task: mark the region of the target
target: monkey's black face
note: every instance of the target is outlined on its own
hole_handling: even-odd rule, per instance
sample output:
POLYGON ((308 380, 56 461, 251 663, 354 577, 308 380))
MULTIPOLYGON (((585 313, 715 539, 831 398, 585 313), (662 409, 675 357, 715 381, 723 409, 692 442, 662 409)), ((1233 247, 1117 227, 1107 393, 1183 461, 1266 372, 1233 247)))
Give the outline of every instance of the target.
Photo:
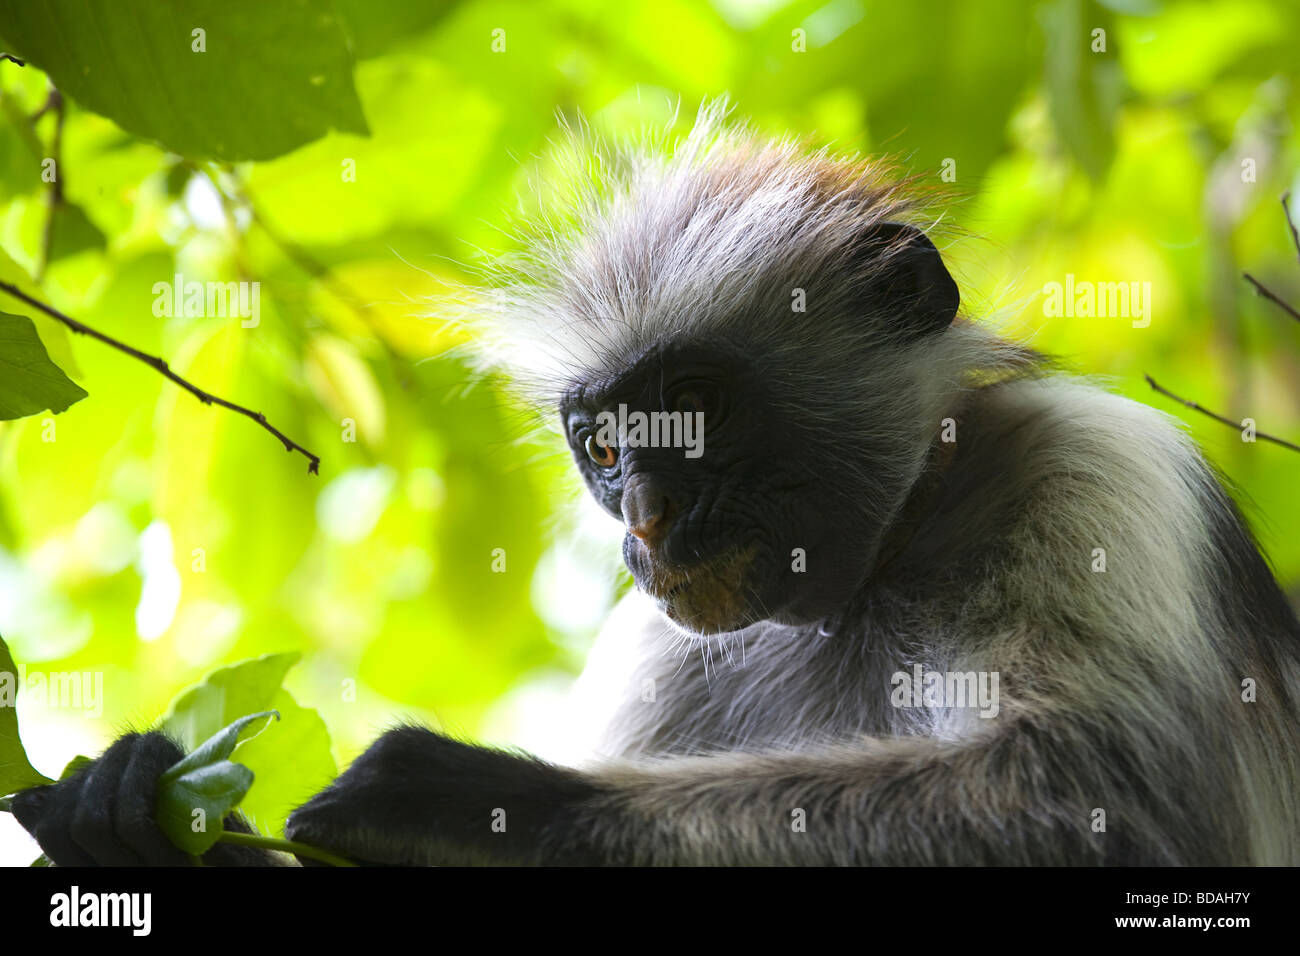
POLYGON ((607 511, 625 523, 623 556, 639 588, 653 597, 666 615, 681 627, 700 634, 727 633, 764 619, 788 623, 808 623, 835 613, 862 579, 862 508, 849 507, 856 490, 838 474, 834 451, 805 424, 791 419, 756 369, 732 351, 695 344, 674 344, 645 356, 613 380, 584 383, 568 392, 560 408, 568 440, 589 489, 607 511))

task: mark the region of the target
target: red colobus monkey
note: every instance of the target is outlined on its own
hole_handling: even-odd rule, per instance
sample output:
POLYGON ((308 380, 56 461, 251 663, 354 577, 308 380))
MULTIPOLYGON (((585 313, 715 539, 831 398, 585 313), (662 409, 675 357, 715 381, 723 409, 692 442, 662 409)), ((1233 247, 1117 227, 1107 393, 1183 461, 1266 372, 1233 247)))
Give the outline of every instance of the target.
MULTIPOLYGON (((364 860, 388 863, 805 864, 1300 864, 1300 626, 1233 503, 1196 448, 1167 416, 1059 372, 960 313, 958 288, 925 231, 938 217, 922 193, 877 164, 818 154, 729 125, 714 104, 677 148, 608 150, 486 299, 496 340, 535 399, 553 409, 592 496, 627 529, 622 553, 642 595, 599 640, 619 644, 630 666, 602 677, 623 691, 593 762, 578 769, 470 745, 412 726, 387 732, 331 785, 290 817, 287 835, 364 860), (695 448, 647 440, 625 424, 637 415, 679 437, 701 424, 695 448), (726 661, 679 652, 684 642, 733 648, 726 661)), ((75 778, 16 797, 15 812, 57 863, 184 862, 151 823, 156 776, 180 755, 168 739, 129 735, 75 778)), ((255 852, 218 844, 208 862, 265 863, 255 852)))

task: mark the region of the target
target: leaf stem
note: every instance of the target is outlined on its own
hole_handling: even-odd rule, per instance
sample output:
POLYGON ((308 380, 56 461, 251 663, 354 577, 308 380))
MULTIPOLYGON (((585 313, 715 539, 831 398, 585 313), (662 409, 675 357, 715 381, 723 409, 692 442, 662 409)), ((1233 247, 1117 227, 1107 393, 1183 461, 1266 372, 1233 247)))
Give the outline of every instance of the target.
MULTIPOLYGON (((218 842, 255 847, 318 860, 339 867, 354 867, 358 864, 327 851, 298 842, 275 838, 258 834, 249 834, 223 830, 218 842)), ((9 797, 0 797, 0 812, 12 812, 12 803, 9 797)))
POLYGON ((299 842, 275 838, 258 834, 247 834, 224 830, 218 840, 220 842, 262 848, 318 860, 334 866, 353 867, 357 865, 351 861, 326 851, 299 842))

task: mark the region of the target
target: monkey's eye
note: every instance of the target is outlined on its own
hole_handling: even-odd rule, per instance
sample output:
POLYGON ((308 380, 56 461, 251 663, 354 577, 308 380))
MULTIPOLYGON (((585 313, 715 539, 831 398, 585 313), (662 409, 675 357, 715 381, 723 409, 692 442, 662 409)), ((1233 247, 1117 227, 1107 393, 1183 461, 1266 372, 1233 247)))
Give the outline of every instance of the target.
POLYGON ((705 411, 707 397, 698 390, 682 390, 674 397, 673 410, 687 414, 701 413, 705 411))
POLYGON ((603 469, 612 468, 618 459, 618 452, 616 448, 602 444, 597 438, 595 434, 591 434, 586 438, 585 449, 589 459, 603 469))

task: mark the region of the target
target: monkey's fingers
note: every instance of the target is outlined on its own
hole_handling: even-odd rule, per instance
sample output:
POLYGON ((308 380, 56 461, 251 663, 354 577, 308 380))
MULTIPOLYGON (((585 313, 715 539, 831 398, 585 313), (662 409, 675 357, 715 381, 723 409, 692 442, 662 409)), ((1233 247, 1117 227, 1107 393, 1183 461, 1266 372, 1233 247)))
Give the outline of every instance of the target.
POLYGON ((22 792, 13 798, 14 817, 30 832, 53 863, 60 866, 184 865, 187 857, 160 832, 155 821, 157 777, 183 755, 179 747, 162 734, 129 734, 114 742, 102 756, 68 778, 51 785, 22 792))

